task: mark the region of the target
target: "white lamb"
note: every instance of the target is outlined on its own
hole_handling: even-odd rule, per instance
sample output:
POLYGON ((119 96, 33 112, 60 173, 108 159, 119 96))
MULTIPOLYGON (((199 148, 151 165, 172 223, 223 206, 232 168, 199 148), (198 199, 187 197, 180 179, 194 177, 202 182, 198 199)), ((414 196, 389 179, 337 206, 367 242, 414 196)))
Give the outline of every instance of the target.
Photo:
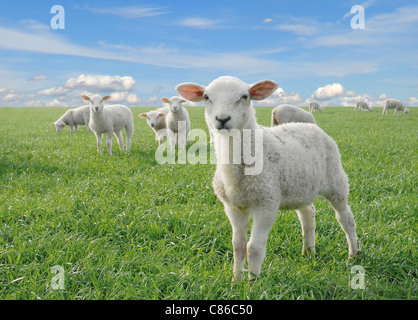
POLYGON ((169 130, 168 132, 170 147, 173 152, 175 150, 176 140, 178 143, 179 149, 185 151, 188 141, 188 136, 190 129, 190 120, 188 112, 183 106, 183 103, 186 101, 177 96, 174 96, 169 99, 164 97, 160 99, 169 105, 169 111, 166 116, 166 126, 169 130))
POLYGON ((112 134, 116 136, 120 148, 123 152, 124 148, 123 137, 121 132, 125 127, 126 139, 126 151, 130 152, 131 139, 134 129, 133 116, 131 111, 128 107, 119 104, 111 105, 103 105, 103 100, 108 100, 110 96, 101 97, 100 95, 95 94, 90 97, 86 96, 81 96, 85 100, 90 101, 90 120, 89 125, 91 130, 95 133, 97 141, 97 151, 101 153, 102 134, 106 133, 106 142, 109 155, 112 155, 112 134))
POLYGON ((309 110, 311 113, 316 112, 321 112, 322 110, 322 109, 319 104, 318 102, 314 101, 312 101, 309 106, 309 110))
POLYGON ((148 124, 152 129, 156 135, 160 145, 162 144, 167 134, 166 133, 166 116, 169 111, 169 107, 164 107, 162 108, 161 108, 144 113, 139 114, 138 116, 142 118, 146 118, 148 124))
POLYGON ((89 105, 85 105, 77 108, 68 110, 56 121, 50 124, 56 128, 57 132, 60 132, 66 125, 70 125, 70 132, 72 133, 74 128, 78 132, 78 125, 87 125, 87 131, 90 132, 90 129, 88 125, 89 121, 90 115, 89 105))
POLYGON ((315 252, 315 211, 312 203, 320 195, 326 198, 335 209, 336 217, 346 235, 349 248, 349 257, 357 253, 357 239, 355 223, 351 210, 347 202, 349 190, 348 179, 342 167, 339 151, 335 141, 316 125, 308 123, 290 123, 268 128, 264 128, 258 125, 255 116, 255 112, 250 100, 263 100, 276 90, 278 84, 269 80, 261 81, 249 85, 234 77, 225 76, 215 80, 207 86, 191 83, 181 83, 176 88, 177 92, 186 99, 196 102, 205 100, 205 110, 208 126, 217 129, 214 134, 218 160, 213 185, 216 194, 224 205, 226 214, 231 222, 233 233, 232 240, 234 251, 234 279, 239 281, 243 276, 244 259, 247 253, 249 277, 251 281, 260 275, 261 265, 266 253, 266 244, 269 232, 275 220, 279 209, 296 211, 302 227, 302 237, 303 241, 302 254, 315 252), (219 161, 225 150, 231 154, 235 147, 240 147, 242 142, 243 153, 260 148, 253 138, 262 134, 262 152, 254 152, 256 162, 261 160, 263 168, 258 175, 249 175, 249 165, 242 161, 238 163, 223 163, 219 161), (250 216, 253 217, 251 236, 247 244, 247 232, 250 216), (228 144, 233 131, 238 132, 237 143, 228 144), (249 131, 251 135, 251 141, 247 141, 249 131))
POLYGON ((356 108, 355 106, 354 111, 360 110, 365 111, 372 111, 372 110, 366 101, 359 101, 358 103, 357 101, 356 108))
POLYGON ((404 106, 401 102, 401 101, 393 99, 386 99, 384 103, 383 110, 382 114, 388 114, 388 110, 391 109, 395 109, 394 114, 398 115, 398 111, 403 111, 404 114, 408 114, 409 113, 409 109, 404 106))
POLYGON ((291 105, 287 104, 283 104, 276 107, 272 110, 271 126, 276 126, 284 123, 295 122, 316 123, 312 113, 306 111, 298 107, 291 105))

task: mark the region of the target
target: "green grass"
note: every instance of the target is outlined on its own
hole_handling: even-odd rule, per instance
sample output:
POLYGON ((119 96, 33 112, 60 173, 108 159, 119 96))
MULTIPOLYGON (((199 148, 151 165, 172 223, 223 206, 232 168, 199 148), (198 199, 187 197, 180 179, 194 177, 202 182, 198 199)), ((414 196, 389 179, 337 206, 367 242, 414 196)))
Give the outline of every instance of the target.
MULTIPOLYGON (((344 168, 350 179, 350 205, 355 216, 362 254, 353 261, 348 260, 348 245, 331 208, 323 199, 316 199, 317 219, 317 255, 309 257, 301 257, 302 243, 300 225, 294 212, 280 212, 269 237, 267 251, 260 280, 251 285, 246 281, 231 284, 233 260, 230 225, 211 187, 215 166, 210 164, 159 165, 154 158, 157 143, 151 130, 137 114, 150 108, 133 108, 135 127, 131 153, 127 155, 119 150, 114 137, 113 156, 97 154, 94 134, 87 134, 84 126, 74 135, 66 128, 59 134, 49 125, 65 111, 61 108, 0 108, 0 299, 417 299, 417 264, 416 251, 418 200, 418 111, 412 108, 409 115, 383 116, 378 108, 372 112, 353 112, 353 108, 329 108, 315 115, 318 124, 339 144, 344 168), (362 265, 365 271, 365 289, 353 290, 350 286, 352 265, 362 265), (65 289, 53 291, 51 267, 61 265, 65 271, 65 289)), ((193 128, 206 128, 202 108, 189 108, 193 128)), ((269 125, 271 108, 257 108, 259 124, 269 125)))

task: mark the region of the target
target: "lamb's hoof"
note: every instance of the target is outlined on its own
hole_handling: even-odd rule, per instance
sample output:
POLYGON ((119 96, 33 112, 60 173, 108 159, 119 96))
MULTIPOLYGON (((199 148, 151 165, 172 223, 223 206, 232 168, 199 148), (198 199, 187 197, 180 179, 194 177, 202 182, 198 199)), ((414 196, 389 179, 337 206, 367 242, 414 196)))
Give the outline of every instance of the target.
POLYGON ((302 256, 306 256, 315 255, 316 252, 315 247, 307 247, 303 246, 302 251, 302 256))

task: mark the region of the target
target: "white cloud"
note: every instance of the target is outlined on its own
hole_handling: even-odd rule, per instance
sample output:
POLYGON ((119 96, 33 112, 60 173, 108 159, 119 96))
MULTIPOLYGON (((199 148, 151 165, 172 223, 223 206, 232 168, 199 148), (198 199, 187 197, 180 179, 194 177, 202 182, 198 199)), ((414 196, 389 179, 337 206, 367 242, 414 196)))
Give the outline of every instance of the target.
POLYGON ((65 93, 69 90, 62 87, 51 87, 53 88, 44 89, 38 92, 37 95, 42 96, 40 95, 49 96, 56 96, 65 94, 65 93))
POLYGON ((199 28, 203 29, 212 28, 218 25, 220 21, 203 18, 187 18, 183 20, 182 20, 178 23, 179 25, 188 27, 199 28))
POLYGON ((263 100, 258 102, 253 102, 257 106, 275 106, 281 104, 292 104, 296 105, 300 104, 303 100, 299 94, 300 93, 292 92, 286 93, 283 89, 279 87, 273 94, 266 99, 263 100))
POLYGON ((312 95, 313 100, 314 99, 323 100, 334 98, 334 97, 343 95, 344 91, 344 87, 339 83, 332 83, 334 84, 329 84, 323 87, 319 87, 312 95))
POLYGON ((114 92, 110 94, 111 98, 109 101, 113 103, 114 102, 131 104, 137 104, 141 103, 142 99, 138 98, 136 94, 125 91, 126 92, 114 92))
POLYGON ((132 6, 128 7, 104 8, 94 8, 84 7, 80 9, 89 11, 96 14, 105 14, 117 16, 127 19, 135 19, 148 17, 152 17, 165 14, 167 13, 161 10, 165 9, 162 7, 145 7, 132 6))
POLYGON ((50 101, 45 105, 49 107, 62 106, 67 106, 67 103, 63 102, 58 99, 55 98, 54 100, 50 101))
POLYGON ((267 18, 263 20, 263 23, 270 23, 274 21, 274 20, 270 18, 267 18))
POLYGON ((48 80, 48 76, 44 75, 35 75, 33 76, 27 80, 34 81, 43 81, 48 80))
POLYGON ((132 90, 135 84, 135 80, 129 76, 119 77, 121 76, 99 75, 90 75, 82 74, 75 78, 71 78, 66 81, 64 85, 67 88, 89 87, 101 90, 125 90, 127 91, 132 90))

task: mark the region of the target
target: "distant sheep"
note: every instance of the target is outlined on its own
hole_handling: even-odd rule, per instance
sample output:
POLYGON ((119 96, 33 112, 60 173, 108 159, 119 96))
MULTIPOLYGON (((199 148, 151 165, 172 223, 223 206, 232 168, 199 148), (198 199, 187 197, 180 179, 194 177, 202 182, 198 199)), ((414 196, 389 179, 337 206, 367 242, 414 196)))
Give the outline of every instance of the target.
POLYGON ((371 107, 370 107, 366 101, 359 101, 358 103, 357 101, 356 107, 355 105, 354 111, 360 110, 365 111, 372 111, 371 107))
POLYGON ((50 124, 55 127, 57 132, 60 132, 66 125, 70 126, 70 132, 72 133, 74 128, 78 132, 78 125, 87 125, 87 131, 90 132, 90 129, 88 125, 89 121, 90 115, 89 105, 85 105, 77 108, 68 110, 56 121, 50 124))
POLYGON ((166 133, 166 120, 166 116, 169 111, 169 107, 165 107, 161 108, 144 113, 139 114, 138 116, 142 118, 146 118, 148 124, 152 129, 156 135, 160 145, 162 144, 167 134, 166 133))
POLYGON ((356 227, 353 215, 347 201, 349 192, 348 178, 343 169, 338 148, 334 140, 316 125, 309 123, 289 123, 273 127, 261 127, 257 122, 251 100, 263 100, 272 94, 277 88, 278 84, 270 80, 260 81, 250 85, 234 77, 225 76, 214 80, 207 86, 191 83, 184 83, 177 85, 176 90, 183 97, 194 102, 205 101, 205 117, 209 128, 213 128, 217 158, 217 165, 213 182, 215 193, 223 204, 232 227, 232 237, 234 260, 234 280, 239 280, 243 277, 245 257, 247 256, 250 281, 259 276, 262 263, 265 257, 268 235, 276 219, 279 210, 296 210, 302 227, 302 254, 315 253, 315 210, 312 203, 319 196, 326 198, 335 210, 336 217, 346 236, 349 248, 349 256, 355 255, 358 249, 356 227), (240 161, 222 161, 223 153, 236 154, 235 149, 241 149, 238 154, 240 161), (254 165, 245 162, 243 154, 258 150, 254 155, 254 165), (247 233, 251 215, 253 219, 250 239, 247 243, 247 233), (255 167, 262 168, 254 174, 251 170, 255 167))
POLYGON ((309 106, 309 110, 311 113, 316 112, 321 112, 322 110, 322 109, 318 102, 314 101, 312 102, 311 102, 309 106))
POLYGON ((401 101, 393 99, 386 99, 384 103, 383 110, 382 114, 388 114, 388 110, 391 109, 395 109, 394 114, 398 115, 398 111, 403 111, 404 114, 408 114, 409 113, 409 109, 404 106, 401 102, 401 101))
POLYGON ((174 96, 169 99, 164 97, 160 99, 169 105, 169 111, 166 116, 166 126, 173 134, 169 132, 168 136, 169 136, 170 147, 172 151, 175 150, 176 140, 178 143, 179 149, 185 151, 188 141, 188 136, 190 129, 190 120, 188 112, 183 106, 183 103, 186 101, 177 96, 174 96))
POLYGON ((119 104, 111 105, 103 105, 103 101, 108 100, 110 96, 101 97, 100 95, 95 94, 90 97, 86 96, 81 96, 85 100, 90 101, 89 110, 90 108, 90 120, 89 125, 91 130, 95 133, 97 141, 97 151, 101 154, 102 134, 106 133, 106 142, 109 155, 112 155, 112 138, 113 134, 116 136, 119 146, 122 151, 124 150, 124 144, 121 132, 124 128, 126 133, 126 151, 130 152, 131 140, 134 130, 133 116, 131 111, 128 107, 119 104))
POLYGON ((279 125, 284 123, 295 122, 316 123, 312 113, 306 111, 301 108, 291 105, 287 104, 283 104, 276 107, 272 110, 271 122, 271 126, 279 125))

